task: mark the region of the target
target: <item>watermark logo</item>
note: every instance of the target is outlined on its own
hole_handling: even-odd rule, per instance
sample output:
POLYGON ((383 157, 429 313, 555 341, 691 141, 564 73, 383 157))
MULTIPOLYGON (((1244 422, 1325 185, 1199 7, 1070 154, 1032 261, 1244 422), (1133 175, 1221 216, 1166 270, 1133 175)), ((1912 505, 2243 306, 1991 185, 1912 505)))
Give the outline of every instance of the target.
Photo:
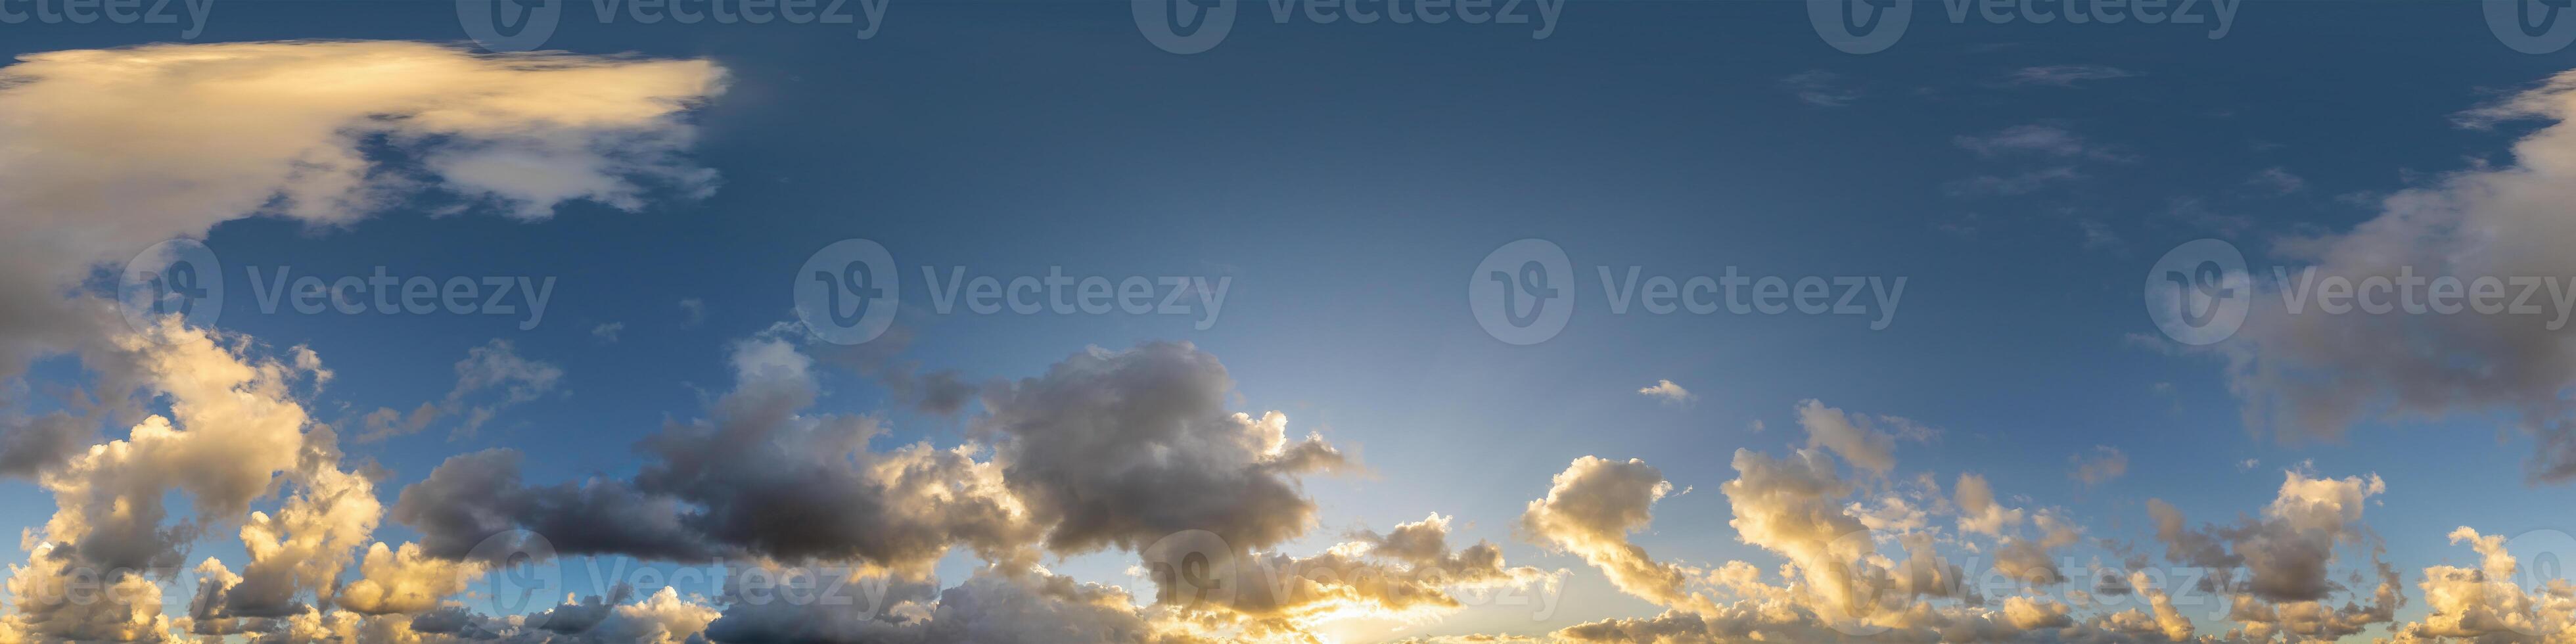
POLYGON ((2561 51, 2576 41, 2576 18, 2564 17, 2576 0, 2483 0, 2483 12, 2491 31, 2507 47, 2524 54, 2546 54, 2561 51))
POLYGON ((1808 0, 1807 7, 1811 22, 1818 34, 1830 45, 1839 50, 1853 54, 1870 54, 1885 50, 1901 39, 1911 21, 1914 0, 1808 0))
POLYGON ((560 22, 563 10, 563 0, 457 0, 456 5, 460 24, 470 38, 488 50, 496 52, 519 52, 530 51, 542 46, 552 35, 560 22))
MULTIPOLYGON (((624 21, 647 25, 668 22, 685 25, 712 24, 732 25, 803 24, 857 25, 856 38, 871 39, 882 27, 889 0, 592 0, 588 3, 599 24, 614 24, 624 21)), ((468 35, 487 49, 498 52, 520 52, 538 49, 553 35, 564 16, 563 0, 457 0, 459 21, 468 35)))
MULTIPOLYGON (((1909 278, 1859 275, 1755 275, 1731 265, 1718 274, 1688 275, 1648 274, 1643 265, 1593 266, 1608 315, 1623 316, 1636 309, 1651 315, 1689 314, 1694 315, 1825 315, 1869 317, 1869 330, 1883 330, 1892 324, 1909 278)), ((1564 329, 1579 300, 1571 263, 1561 248, 1546 240, 1528 239, 1508 243, 1489 254, 1470 276, 1468 289, 1471 312, 1490 335, 1509 344, 1526 345, 1546 341, 1564 329)))
POLYGON ((1193 54, 1207 51, 1223 41, 1230 32, 1237 12, 1236 0, 1132 0, 1131 12, 1142 34, 1156 47, 1175 54, 1193 54))
POLYGON ((2144 283, 2145 304, 2152 320, 2168 337, 2188 345, 2209 345, 2233 336, 2248 315, 2253 295, 2252 281, 2241 252, 2230 243, 2215 239, 2198 239, 2173 248, 2150 268, 2144 283))
POLYGON ((1157 589, 1157 604, 1192 609, 1211 607, 1232 607, 1241 590, 1235 551, 1219 536, 1207 530, 1188 530, 1165 536, 1141 552, 1142 570, 1157 589))
POLYGON ((831 244, 811 255, 796 275, 793 293, 797 313, 804 324, 822 339, 838 344, 860 344, 877 338, 891 325, 900 300, 900 276, 893 260, 884 246, 866 239, 848 239, 831 244))
MULTIPOLYGON (((1282 25, 1301 22, 1322 25, 1341 23, 1364 25, 1383 23, 1398 25, 1460 23, 1472 25, 1530 25, 1530 38, 1543 41, 1554 33, 1566 0, 1261 0, 1273 22, 1282 25)), ((1131 11, 1141 33, 1156 47, 1175 54, 1197 54, 1216 47, 1231 32, 1241 0, 1131 0, 1131 11)))
POLYGON ((159 337, 148 332, 160 319, 176 315, 188 326, 211 327, 222 313, 224 289, 220 262, 212 250, 196 240, 177 238, 158 243, 139 253, 127 263, 118 281, 118 299, 122 316, 131 329, 149 336, 159 337))
POLYGON ((203 33, 215 0, 0 0, 0 24, 75 24, 84 25, 100 23, 123 25, 146 24, 187 24, 178 34, 181 40, 193 40, 203 33))
POLYGON ((1571 262, 1561 247, 1543 239, 1523 239, 1506 244, 1488 254, 1469 276, 1468 299, 1472 314, 1488 334, 1510 345, 1532 345, 1552 338, 1566 327, 1573 311, 1572 296, 1574 285, 1571 262))
MULTIPOLYGON (((1949 24, 1980 22, 1991 25, 2112 24, 2135 22, 2140 24, 2209 25, 2206 37, 2215 41, 2229 34, 2244 0, 1938 0, 1949 24)), ((1810 24, 1824 41, 1838 50, 1855 54, 1876 53, 1890 48, 1904 35, 1911 22, 1915 0, 1807 0, 1810 24)), ((2567 0, 2533 0, 2565 4, 2567 0)))
POLYGON ((468 596, 487 604, 474 607, 481 613, 489 615, 518 615, 553 607, 566 593, 564 570, 550 541, 538 533, 526 530, 509 530, 486 538, 469 551, 467 560, 486 563, 488 570, 465 573, 481 575, 481 583, 468 596))

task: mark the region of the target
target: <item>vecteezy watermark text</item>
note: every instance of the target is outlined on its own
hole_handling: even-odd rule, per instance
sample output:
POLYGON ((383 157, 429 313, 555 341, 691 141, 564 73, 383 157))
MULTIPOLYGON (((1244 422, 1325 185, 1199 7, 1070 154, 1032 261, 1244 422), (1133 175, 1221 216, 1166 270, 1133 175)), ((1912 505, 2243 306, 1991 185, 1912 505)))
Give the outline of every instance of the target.
POLYGON ((292 268, 281 264, 264 281, 259 266, 245 267, 260 312, 274 315, 282 303, 305 315, 333 312, 345 315, 433 314, 523 316, 517 328, 528 331, 540 323, 557 278, 553 277, 509 276, 458 276, 442 279, 423 276, 398 277, 389 274, 387 266, 375 266, 370 276, 347 275, 330 278, 308 275, 289 278, 292 268))
MULTIPOLYGON (((883 26, 889 0, 587 0, 594 18, 602 25, 627 21, 647 25, 667 22, 685 25, 711 24, 732 25, 798 24, 855 25, 857 39, 872 39, 883 26)), ((491 51, 529 51, 542 47, 562 21, 566 0, 456 0, 460 25, 473 40, 491 51)))
MULTIPOLYGON (((2229 35, 2243 0, 1939 0, 1950 24, 1964 24, 1975 21, 1993 25, 2029 24, 2108 25, 2130 22, 2145 24, 2207 25, 2206 37, 2213 40, 2229 35)), ((1916 0, 1808 0, 1808 12, 1813 28, 1830 45, 1847 53, 1866 54, 1880 52, 1894 45, 1911 25, 1916 0)))
POLYGON ((49 25, 106 23, 123 25, 140 24, 187 24, 179 33, 181 40, 193 40, 202 33, 210 16, 214 0, 0 0, 0 24, 16 25, 30 22, 49 25))
MULTIPOLYGON (((298 275, 288 264, 266 269, 256 265, 243 267, 258 312, 271 316, 287 309, 299 314, 386 315, 409 314, 495 315, 519 317, 518 329, 529 330, 540 324, 557 280, 554 276, 395 276, 387 266, 376 266, 366 275, 298 275)), ((228 291, 220 262, 212 250, 193 240, 174 239, 151 246, 128 262, 118 284, 119 302, 127 322, 137 330, 147 329, 163 316, 179 316, 185 323, 210 327, 223 310, 228 291)))
MULTIPOLYGON (((1321 25, 1346 22, 1351 24, 1436 25, 1454 22, 1470 25, 1530 25, 1532 40, 1544 40, 1554 33, 1566 0, 1261 0, 1274 23, 1285 25, 1301 21, 1321 25)), ((1240 0, 1131 0, 1131 13, 1144 37, 1158 48, 1177 54, 1195 54, 1214 48, 1231 32, 1240 0)))
POLYGON ((2360 275, 2321 272, 2318 267, 2274 267, 2260 275, 2269 278, 2269 288, 2256 288, 2257 274, 2248 271, 2242 255, 2233 245, 2217 239, 2201 239, 2177 246, 2150 268, 2143 290, 2151 318, 2169 338, 2191 345, 2207 345, 2229 338, 2242 326, 2259 291, 2277 294, 2282 302, 2279 311, 2291 315, 2318 314, 2419 315, 2546 316, 2539 327, 2551 331, 2562 330, 2576 314, 2576 276, 2544 275, 2456 275, 2442 270, 2422 271, 2411 265, 2376 268, 2360 275))
MULTIPOLYGON (((1232 276, 1180 275, 1072 275, 1062 266, 1049 266, 1044 275, 972 275, 964 265, 924 266, 919 269, 933 312, 946 316, 962 309, 972 314, 1063 315, 1155 315, 1191 317, 1197 330, 1208 330, 1217 322, 1231 287, 1232 276)), ((863 344, 886 331, 901 300, 901 272, 885 247, 867 239, 849 239, 831 244, 813 254, 796 272, 792 289, 797 312, 807 327, 825 340, 841 344, 863 344)))
MULTIPOLYGON (((1866 316, 1869 330, 1883 330, 1892 323, 1909 278, 1856 275, 1825 276, 1749 275, 1737 266, 1726 266, 1718 275, 1648 275, 1644 266, 1596 266, 1608 313, 1626 316, 1633 306, 1655 316, 1683 312, 1692 314, 1777 315, 1781 314, 1866 316)), ((1509 344, 1535 344, 1553 337, 1566 326, 1575 307, 1573 268, 1562 248, 1547 240, 1525 239, 1506 244, 1492 252, 1469 274, 1468 297, 1471 313, 1490 335, 1509 344)))

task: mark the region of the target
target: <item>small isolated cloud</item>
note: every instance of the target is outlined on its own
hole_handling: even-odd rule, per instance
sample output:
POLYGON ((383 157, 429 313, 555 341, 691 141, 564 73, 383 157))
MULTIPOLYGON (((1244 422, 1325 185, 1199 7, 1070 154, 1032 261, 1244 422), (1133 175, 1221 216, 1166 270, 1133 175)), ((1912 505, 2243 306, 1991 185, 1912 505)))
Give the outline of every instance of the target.
POLYGON ((1949 183, 1945 187, 1946 192, 1953 196, 1986 195, 2002 195, 2006 196, 2028 194, 2055 184, 2080 180, 2085 176, 2072 167, 2061 166, 2033 170, 2010 175, 1986 175, 1949 183))
POLYGON ((1696 396, 1683 387, 1669 380, 1660 380, 1654 385, 1639 389, 1638 393, 1651 397, 1660 398, 1665 404, 1686 404, 1695 400, 1696 396))
POLYGON ((2014 71, 2006 80, 2006 84, 2016 86, 2033 86, 2073 87, 2083 81, 2114 79, 2138 76, 2134 72, 2112 67, 2096 65, 2051 65, 2028 67, 2014 71))
POLYGON ((1810 70, 1782 78, 1782 85, 1793 93, 1798 99, 1812 106, 1828 108, 1843 107, 1863 96, 1863 91, 1845 84, 1839 74, 1823 70, 1810 70))
POLYGON ((2237 468, 2241 471, 2251 471, 2260 465, 2259 459, 2252 458, 2248 458, 2237 463, 2237 468))
POLYGON ((2069 461, 2075 465, 2075 469, 2070 473, 2070 477, 2089 487, 2121 477, 2127 472, 2129 461, 2125 453, 2118 449, 2108 446, 2097 446, 2091 456, 2080 454, 2070 457, 2069 461))
POLYGON ((693 327, 705 321, 705 310, 703 301, 697 298, 684 298, 677 303, 683 312, 682 323, 683 327, 693 327))
POLYGON ((611 322, 598 325, 591 330, 591 336, 603 343, 614 343, 619 340, 619 336, 625 325, 621 322, 611 322))
POLYGON ((2247 185, 2274 195, 2287 195, 2304 190, 2305 184, 2302 178, 2279 167, 2271 167, 2258 172, 2246 181, 2247 185))
POLYGON ((2042 156, 2080 158, 2111 161, 2129 161, 2130 157, 2089 142, 2082 137, 2064 128, 2047 124, 2027 124, 2008 127, 1987 135, 1961 135, 1953 138, 1954 144, 1985 158, 2012 156, 2042 156))

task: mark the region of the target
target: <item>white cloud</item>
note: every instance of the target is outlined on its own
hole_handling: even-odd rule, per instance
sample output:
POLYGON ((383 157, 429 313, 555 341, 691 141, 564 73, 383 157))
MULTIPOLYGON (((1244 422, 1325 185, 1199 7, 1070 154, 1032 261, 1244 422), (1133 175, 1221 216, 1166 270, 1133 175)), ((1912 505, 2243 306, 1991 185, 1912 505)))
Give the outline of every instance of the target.
POLYGON ((1694 401, 1697 397, 1686 389, 1668 379, 1660 380, 1654 385, 1637 390, 1639 394, 1661 399, 1665 404, 1684 404, 1694 401))

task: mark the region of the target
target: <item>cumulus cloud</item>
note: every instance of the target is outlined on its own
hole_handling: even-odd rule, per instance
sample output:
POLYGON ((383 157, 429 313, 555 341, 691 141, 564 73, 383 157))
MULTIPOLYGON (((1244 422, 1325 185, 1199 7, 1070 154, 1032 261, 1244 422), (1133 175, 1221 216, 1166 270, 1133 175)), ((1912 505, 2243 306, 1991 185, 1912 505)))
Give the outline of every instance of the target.
POLYGON ((813 360, 796 349, 784 328, 735 343, 731 356, 737 387, 714 401, 710 418, 671 424, 637 445, 654 458, 631 480, 598 479, 541 486, 521 482, 516 451, 492 450, 454 457, 401 493, 392 516, 423 531, 422 547, 433 557, 464 559, 486 540, 518 529, 540 534, 555 551, 568 554, 621 554, 656 560, 701 561, 728 555, 760 556, 785 561, 860 561, 919 573, 954 545, 967 545, 992 558, 1006 558, 1036 537, 1017 498, 1002 487, 998 466, 974 459, 972 446, 942 451, 921 443, 890 452, 871 452, 867 444, 886 430, 875 417, 807 413, 819 393, 813 360))
MULTIPOLYGON (((2384 418, 2503 415, 2509 424, 2532 434, 2537 444, 2525 468, 2531 481, 2562 481, 2576 476, 2576 406, 2560 394, 2576 380, 2576 347, 2552 321, 2561 317, 2544 291, 2529 312, 2370 315, 2290 314, 2273 279, 2259 279, 2250 314, 2233 339, 2212 349, 2227 360, 2226 374, 2249 426, 2271 428, 2284 438, 2338 439, 2356 423, 2384 418)), ((2576 235, 2566 204, 2576 201, 2576 124, 2576 73, 2565 73, 2497 105, 2467 115, 2475 125, 2520 118, 2538 118, 2545 123, 2516 142, 2510 164, 2474 166, 2381 198, 2377 217, 2346 230, 2289 237, 2271 250, 2289 266, 2294 289, 2308 267, 2316 278, 2407 281, 2576 275, 2576 260, 2562 251, 2576 235)))
POLYGON ((1529 502, 1518 527, 1532 541, 1574 554, 1603 571, 1620 590, 1658 603, 1672 604, 1684 597, 1683 585, 1691 570, 1653 560, 1643 548, 1629 541, 1627 535, 1649 524, 1652 504, 1674 490, 1658 469, 1634 458, 1623 462, 1587 456, 1574 461, 1555 477, 1545 497, 1529 502))
POLYGON ((973 433, 994 438, 1002 480, 1024 501, 1034 521, 1051 527, 1045 543, 1056 552, 1085 552, 1112 546, 1133 550, 1173 533, 1204 529, 1239 547, 1260 550, 1306 531, 1314 525, 1316 508, 1299 490, 1297 475, 1352 466, 1342 453, 1315 435, 1291 442, 1285 415, 1274 411, 1257 416, 1223 409, 1234 382, 1216 358, 1186 343, 1149 343, 1126 351, 1086 350, 1050 367, 1044 375, 995 386, 981 397, 986 413, 970 422, 973 433))

